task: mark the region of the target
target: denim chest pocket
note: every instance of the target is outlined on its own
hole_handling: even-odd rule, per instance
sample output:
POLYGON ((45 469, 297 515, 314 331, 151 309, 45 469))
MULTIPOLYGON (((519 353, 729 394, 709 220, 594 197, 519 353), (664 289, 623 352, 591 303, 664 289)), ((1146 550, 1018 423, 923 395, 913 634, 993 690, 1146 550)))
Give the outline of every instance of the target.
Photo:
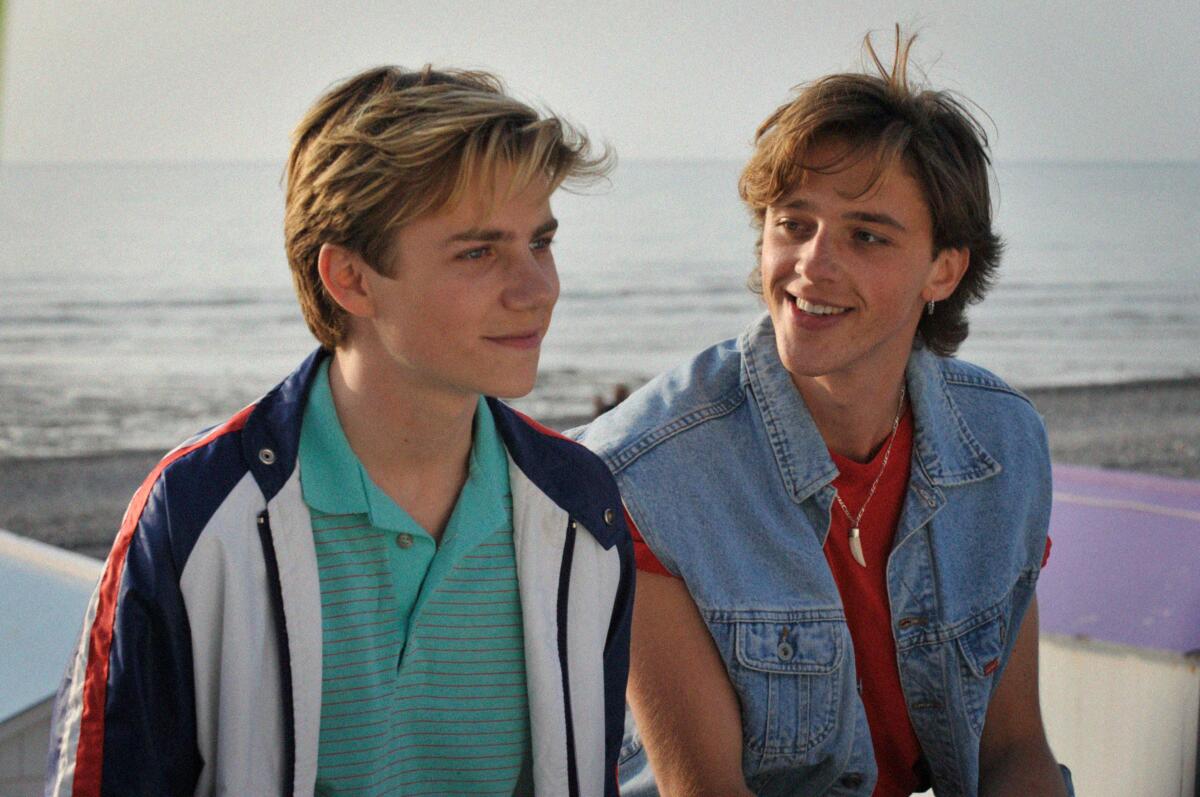
POLYGON ((1002 616, 998 616, 977 626, 954 639, 958 652, 963 703, 971 728, 976 735, 981 735, 990 698, 995 685, 1006 643, 1005 625, 1002 616))
POLYGON ((846 641, 843 623, 839 620, 765 621, 732 622, 734 656, 730 673, 742 707, 744 742, 747 747, 766 758, 804 754, 827 738, 836 725, 846 641))

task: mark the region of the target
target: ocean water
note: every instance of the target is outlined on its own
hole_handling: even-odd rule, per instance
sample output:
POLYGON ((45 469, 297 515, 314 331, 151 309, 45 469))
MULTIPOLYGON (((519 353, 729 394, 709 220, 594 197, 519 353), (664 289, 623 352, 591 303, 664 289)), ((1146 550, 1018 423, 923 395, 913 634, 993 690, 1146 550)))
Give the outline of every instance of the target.
MULTIPOLYGON (((198 429, 219 422, 269 388, 315 346, 296 308, 282 245, 281 167, 273 164, 5 165, 0 175, 0 457, 48 456, 167 447, 198 429)), ((1102 383, 1200 374, 1200 163, 1152 165, 1038 163, 998 166, 997 220, 1008 246, 997 285, 985 302, 971 311, 972 332, 961 353, 1022 387, 1102 383)), ((519 407, 546 420, 588 413, 593 395, 618 381, 636 384, 713 342, 736 335, 762 308, 743 283, 754 264, 754 234, 736 195, 737 162, 622 162, 609 183, 580 195, 558 194, 553 204, 563 226, 555 244, 563 291, 543 353, 540 383, 519 407)))

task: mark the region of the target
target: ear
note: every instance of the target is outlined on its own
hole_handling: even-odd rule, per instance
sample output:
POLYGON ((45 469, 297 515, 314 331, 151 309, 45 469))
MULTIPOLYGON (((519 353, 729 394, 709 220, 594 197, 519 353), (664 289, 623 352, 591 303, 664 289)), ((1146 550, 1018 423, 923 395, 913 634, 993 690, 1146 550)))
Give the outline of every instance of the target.
POLYGON ((922 299, 926 302, 943 300, 952 295, 965 273, 970 262, 970 250, 966 248, 943 248, 935 258, 931 273, 922 292, 922 299))
POLYGON ((343 246, 325 243, 321 246, 318 256, 318 269, 321 280, 326 290, 336 303, 352 316, 369 317, 374 313, 373 304, 364 273, 369 267, 359 254, 343 246))

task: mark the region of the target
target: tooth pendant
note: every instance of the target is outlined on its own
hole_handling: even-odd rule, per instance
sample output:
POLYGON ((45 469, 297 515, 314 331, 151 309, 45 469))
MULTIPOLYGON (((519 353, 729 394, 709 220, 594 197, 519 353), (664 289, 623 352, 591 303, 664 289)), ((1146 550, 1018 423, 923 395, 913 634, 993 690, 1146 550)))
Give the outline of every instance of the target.
POLYGON ((850 528, 849 539, 849 546, 853 557, 858 564, 865 568, 866 564, 861 541, 860 529, 856 526, 850 528))

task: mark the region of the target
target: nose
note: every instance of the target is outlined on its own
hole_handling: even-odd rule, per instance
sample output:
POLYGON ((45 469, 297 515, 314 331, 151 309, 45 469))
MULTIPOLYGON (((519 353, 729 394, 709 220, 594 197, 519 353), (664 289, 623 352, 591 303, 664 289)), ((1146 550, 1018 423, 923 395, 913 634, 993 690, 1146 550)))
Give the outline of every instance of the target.
POLYGON ((513 310, 540 310, 550 308, 556 303, 559 293, 559 282, 553 256, 548 252, 540 257, 531 250, 517 256, 509 263, 508 280, 503 296, 504 305, 513 310))
POLYGON ((832 278, 839 271, 838 258, 832 235, 828 229, 822 226, 800 247, 795 264, 795 272, 815 283, 832 278))

